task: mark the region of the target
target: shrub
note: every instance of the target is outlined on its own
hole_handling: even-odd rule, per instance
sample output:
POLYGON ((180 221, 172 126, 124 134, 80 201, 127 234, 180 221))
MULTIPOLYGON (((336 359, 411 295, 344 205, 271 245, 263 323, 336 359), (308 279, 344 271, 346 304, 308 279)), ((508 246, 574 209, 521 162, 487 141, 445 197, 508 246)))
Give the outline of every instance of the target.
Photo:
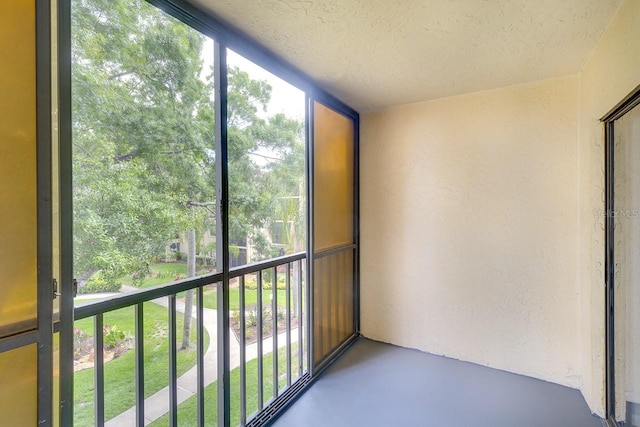
POLYGON ((255 279, 249 278, 250 279, 245 279, 245 289, 252 290, 256 290, 257 288, 257 283, 255 279))
MULTIPOLYGON (((249 278, 245 280, 245 289, 250 290, 257 290, 257 283, 255 279, 249 278)), ((286 283, 284 277, 278 277, 277 288, 279 290, 286 290, 286 283)), ((272 290, 272 283, 263 278, 262 286, 264 290, 272 290)))
POLYGON ((81 355, 84 350, 84 346, 89 336, 83 329, 79 328, 74 328, 74 358, 76 361, 81 355))
POLYGON ((99 293, 110 292, 119 292, 121 285, 113 281, 107 281, 100 277, 92 277, 78 292, 81 294, 99 293))
MULTIPOLYGON (((279 290, 285 290, 286 288, 286 283, 284 279, 284 277, 282 280, 278 280, 276 287, 279 290)), ((263 281, 263 289, 266 290, 271 290, 272 288, 272 282, 270 281, 263 281)))
POLYGON ((202 267, 204 266, 211 267, 215 264, 214 260, 212 257, 208 256, 197 255, 196 258, 196 264, 202 267))
MULTIPOLYGON (((246 307, 245 314, 245 324, 246 328, 249 328, 257 326, 258 313, 257 312, 257 305, 251 305, 246 307)), ((269 304, 263 304, 262 309, 262 315, 263 333, 269 333, 272 322, 272 318, 271 307, 269 304)), ((236 323, 240 323, 240 311, 234 311, 231 316, 236 323)), ((281 316, 281 313, 279 309, 276 315, 278 319, 284 319, 284 312, 281 316)))
POLYGON ((104 346, 108 349, 112 349, 116 347, 125 340, 126 337, 124 332, 118 328, 114 325, 106 325, 106 323, 103 327, 104 346))

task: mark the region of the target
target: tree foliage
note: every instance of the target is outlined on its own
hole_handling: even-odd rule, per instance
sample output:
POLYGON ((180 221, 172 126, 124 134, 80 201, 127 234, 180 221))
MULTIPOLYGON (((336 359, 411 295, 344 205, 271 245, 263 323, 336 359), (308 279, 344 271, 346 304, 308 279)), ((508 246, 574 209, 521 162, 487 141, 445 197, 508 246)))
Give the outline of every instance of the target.
MULTIPOLYGON (((215 201, 215 123, 213 71, 206 68, 202 53, 207 41, 203 35, 145 2, 128 0, 75 0, 72 5, 72 83, 73 97, 74 261, 76 275, 82 283, 99 270, 102 280, 113 281, 124 275, 145 276, 153 259, 162 256, 170 241, 192 229, 200 233, 214 226, 215 210, 205 206, 215 201)), ((273 252, 263 231, 283 195, 294 193, 302 178, 304 162, 303 124, 280 114, 264 119, 272 88, 266 82, 251 79, 246 72, 231 66, 228 71, 228 119, 230 194, 230 234, 232 240, 252 239, 264 258, 273 252), (266 149, 280 160, 258 161, 255 152, 266 149)))

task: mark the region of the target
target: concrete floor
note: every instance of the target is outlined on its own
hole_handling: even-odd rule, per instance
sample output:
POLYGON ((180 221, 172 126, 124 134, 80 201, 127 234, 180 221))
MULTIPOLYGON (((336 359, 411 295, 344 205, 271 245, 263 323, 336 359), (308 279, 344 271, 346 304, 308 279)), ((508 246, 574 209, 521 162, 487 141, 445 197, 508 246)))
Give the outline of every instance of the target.
POLYGON ((283 414, 272 425, 278 427, 405 426, 472 427, 476 426, 509 427, 603 427, 600 419, 592 415, 579 391, 555 384, 515 374, 365 339, 360 339, 337 361, 283 414))

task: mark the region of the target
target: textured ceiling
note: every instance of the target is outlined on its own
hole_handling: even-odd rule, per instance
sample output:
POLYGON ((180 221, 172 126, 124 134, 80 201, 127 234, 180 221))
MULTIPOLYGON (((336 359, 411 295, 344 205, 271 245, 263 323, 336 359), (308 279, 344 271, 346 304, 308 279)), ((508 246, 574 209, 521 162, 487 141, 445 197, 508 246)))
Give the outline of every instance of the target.
POLYGON ((190 0, 194 4, 236 27, 315 79, 320 85, 360 112, 413 102, 433 99, 571 74, 579 72, 622 0, 273 0, 190 0))

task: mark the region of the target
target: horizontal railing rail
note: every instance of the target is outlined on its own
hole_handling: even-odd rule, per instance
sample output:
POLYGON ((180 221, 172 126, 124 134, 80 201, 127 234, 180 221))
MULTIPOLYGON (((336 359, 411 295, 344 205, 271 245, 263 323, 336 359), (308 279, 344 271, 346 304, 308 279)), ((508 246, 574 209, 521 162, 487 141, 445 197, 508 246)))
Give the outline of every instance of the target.
POLYGON ((222 272, 218 272, 210 274, 179 280, 149 288, 141 289, 112 296, 82 305, 74 308, 74 320, 79 320, 99 314, 131 306, 159 298, 168 296, 200 287, 214 284, 218 282, 222 281, 222 272))
MULTIPOLYGON (((222 272, 216 272, 210 274, 189 278, 179 280, 156 286, 151 288, 141 289, 112 296, 79 306, 74 309, 74 319, 78 320, 97 315, 103 313, 164 297, 200 287, 214 284, 222 281, 222 272)), ((292 263, 306 258, 306 252, 300 252, 291 255, 287 255, 230 269, 230 278, 235 278, 288 263, 292 263)))
POLYGON ((328 248, 320 250, 314 252, 314 257, 317 261, 317 259, 329 256, 349 250, 355 250, 357 246, 356 244, 344 244, 346 245, 341 245, 328 248))
POLYGON ((294 254, 273 258, 267 260, 232 268, 230 270, 230 278, 235 278, 243 275, 255 273, 261 270, 266 270, 270 268, 283 265, 287 263, 292 263, 306 258, 306 252, 300 252, 294 254))

